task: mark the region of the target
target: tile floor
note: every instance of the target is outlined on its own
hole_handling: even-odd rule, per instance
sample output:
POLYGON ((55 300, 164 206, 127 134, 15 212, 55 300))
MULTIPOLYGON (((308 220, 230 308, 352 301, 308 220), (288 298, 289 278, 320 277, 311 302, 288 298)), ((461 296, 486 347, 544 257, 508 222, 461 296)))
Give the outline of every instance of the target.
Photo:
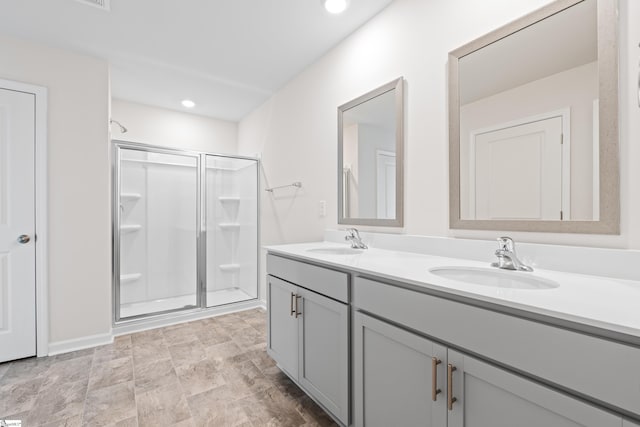
POLYGON ((80 426, 221 426, 330 426, 335 425, 323 411, 277 368, 266 352, 266 319, 264 310, 256 309, 119 337, 110 345, 39 359, 35 358, 0 364, 0 419, 21 419, 23 426, 71 427, 80 426))

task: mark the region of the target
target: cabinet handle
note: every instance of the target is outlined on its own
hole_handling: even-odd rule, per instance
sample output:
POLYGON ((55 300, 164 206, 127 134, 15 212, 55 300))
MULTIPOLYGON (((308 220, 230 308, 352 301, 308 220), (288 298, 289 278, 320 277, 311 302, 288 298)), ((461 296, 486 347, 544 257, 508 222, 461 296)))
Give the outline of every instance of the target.
POLYGON ((436 357, 432 357, 432 401, 436 402, 437 398, 437 394, 441 393, 441 389, 437 389, 437 365, 441 364, 441 360, 440 360, 436 357))
POLYGON ((303 297, 299 296, 301 295, 296 295, 295 298, 295 318, 297 318, 303 314, 298 310, 298 300, 303 297))
POLYGON ((457 368, 451 364, 448 364, 447 375, 448 390, 447 391, 447 400, 448 410, 451 411, 453 410, 453 403, 458 400, 453 396, 453 372, 457 370, 457 368))
POLYGON ((296 296, 295 293, 291 292, 290 305, 290 316, 293 316, 295 312, 294 309, 294 300, 296 296))

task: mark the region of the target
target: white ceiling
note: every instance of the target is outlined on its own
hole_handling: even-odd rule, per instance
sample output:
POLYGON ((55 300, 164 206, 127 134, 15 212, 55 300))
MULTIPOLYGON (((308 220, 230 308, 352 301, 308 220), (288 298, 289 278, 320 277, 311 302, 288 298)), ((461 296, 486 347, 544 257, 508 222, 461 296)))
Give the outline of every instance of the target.
POLYGON ((394 0, 351 0, 348 10, 339 16, 326 13, 319 0, 111 0, 111 11, 107 12, 72 0, 1 0, 0 5, 0 33, 21 37, 107 59, 111 65, 112 97, 173 109, 185 110, 180 104, 181 99, 190 98, 198 104, 189 112, 230 120, 238 120, 257 107, 294 76, 387 6, 394 0))

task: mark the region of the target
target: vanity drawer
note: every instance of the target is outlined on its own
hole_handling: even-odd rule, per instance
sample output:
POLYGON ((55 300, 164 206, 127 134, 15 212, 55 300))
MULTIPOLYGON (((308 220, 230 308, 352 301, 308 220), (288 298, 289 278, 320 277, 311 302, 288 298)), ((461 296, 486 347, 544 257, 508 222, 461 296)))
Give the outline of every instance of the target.
POLYGON ((365 311, 402 325, 490 360, 582 394, 594 399, 640 415, 640 349, 630 346, 541 323, 449 300, 375 281, 357 277, 353 284, 353 305, 356 309, 365 311))
POLYGON ((341 272, 297 261, 271 254, 267 254, 267 273, 271 275, 324 295, 339 301, 348 303, 348 298, 349 292, 348 285, 349 281, 348 274, 341 272))

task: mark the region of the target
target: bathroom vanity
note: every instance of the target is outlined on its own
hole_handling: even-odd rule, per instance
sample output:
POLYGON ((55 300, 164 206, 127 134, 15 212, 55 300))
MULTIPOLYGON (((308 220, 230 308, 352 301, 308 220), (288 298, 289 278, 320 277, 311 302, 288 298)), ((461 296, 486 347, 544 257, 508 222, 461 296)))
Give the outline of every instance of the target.
POLYGON ((636 309, 640 294, 640 285, 633 281, 540 270, 530 273, 495 271, 516 275, 516 287, 505 287, 500 275, 494 285, 485 278, 473 283, 474 270, 492 275, 487 263, 380 249, 356 250, 344 245, 323 242, 269 247, 267 259, 268 287, 268 351, 284 372, 343 425, 368 426, 576 426, 638 426, 640 421, 640 310, 636 309), (435 274, 443 269, 468 272, 469 280, 435 274), (528 280, 550 286, 527 286, 528 280))

